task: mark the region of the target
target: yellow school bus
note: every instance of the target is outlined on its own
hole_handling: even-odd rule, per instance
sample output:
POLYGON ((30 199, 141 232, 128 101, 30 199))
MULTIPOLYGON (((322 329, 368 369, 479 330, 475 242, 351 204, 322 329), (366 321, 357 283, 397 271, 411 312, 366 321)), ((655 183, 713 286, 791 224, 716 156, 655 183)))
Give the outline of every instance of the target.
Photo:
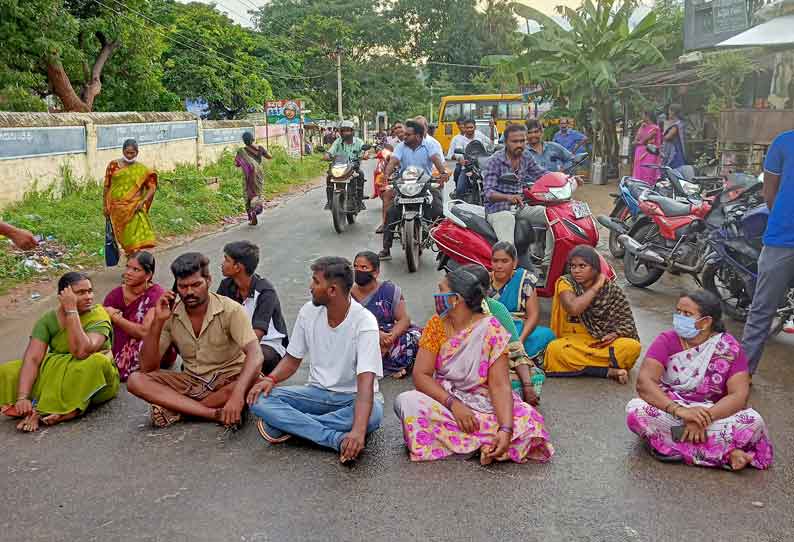
POLYGON ((439 141, 446 152, 453 137, 459 133, 456 122, 459 117, 472 118, 477 122, 478 129, 489 137, 493 137, 488 128, 490 119, 494 119, 499 135, 503 132, 508 122, 520 122, 527 119, 529 111, 529 105, 523 98, 523 94, 485 94, 481 95, 446 96, 441 99, 438 118, 438 127, 435 132, 435 138, 439 141))

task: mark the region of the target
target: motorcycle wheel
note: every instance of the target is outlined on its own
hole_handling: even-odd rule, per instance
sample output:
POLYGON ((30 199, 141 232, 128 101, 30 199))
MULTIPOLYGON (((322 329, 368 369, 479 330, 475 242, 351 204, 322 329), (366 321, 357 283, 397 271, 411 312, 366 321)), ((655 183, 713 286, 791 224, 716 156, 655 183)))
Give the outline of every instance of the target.
POLYGON ((347 227, 347 223, 344 210, 345 201, 344 192, 339 192, 335 191, 333 194, 331 204, 331 211, 334 229, 339 234, 343 233, 347 227))
MULTIPOLYGON (((652 267, 640 260, 630 252, 626 250, 624 258, 624 273, 629 283, 637 287, 645 288, 655 283, 664 273, 663 269, 652 267)), ((658 229, 655 224, 649 223, 640 227, 633 236, 637 241, 643 244, 655 237, 659 235, 658 229)))
MULTIPOLYGON (((705 289, 715 294, 720 300, 723 313, 732 319, 741 322, 746 320, 749 310, 749 302, 746 301, 747 296, 743 287, 738 291, 734 291, 730 284, 726 284, 721 277, 721 265, 711 263, 706 265, 703 271, 701 280, 705 289)), ((783 322, 779 325, 782 329, 783 322)))
MULTIPOLYGON (((618 240, 619 233, 612 230, 609 231, 608 247, 611 254, 616 258, 623 258, 625 254, 625 250, 621 243, 618 240)), ((622 201, 619 201, 610 216, 614 219, 630 226, 630 225, 627 221, 631 219, 628 209, 622 201)))
POLYGON ((403 244, 405 251, 408 270, 412 273, 418 270, 420 259, 420 249, 419 238, 421 234, 421 225, 419 220, 414 220, 409 223, 404 223, 403 228, 403 244))

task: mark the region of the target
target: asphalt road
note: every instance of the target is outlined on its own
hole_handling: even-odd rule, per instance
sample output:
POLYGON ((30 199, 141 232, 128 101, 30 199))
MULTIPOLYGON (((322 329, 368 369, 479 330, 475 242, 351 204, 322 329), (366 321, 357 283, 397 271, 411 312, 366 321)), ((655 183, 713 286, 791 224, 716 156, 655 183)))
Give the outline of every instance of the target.
MULTIPOLYGON (((144 540, 149 541, 389 540, 670 541, 794 541, 792 449, 794 445, 792 403, 786 391, 794 384, 791 338, 772 340, 755 380, 750 402, 768 421, 776 451, 776 465, 767 472, 749 470, 739 473, 657 463, 625 427, 624 405, 633 397, 634 370, 630 386, 586 378, 546 380, 541 406, 557 452, 550 464, 500 464, 482 468, 477 461, 452 460, 414 465, 408 459, 390 402, 412 382, 387 380, 381 384, 387 403, 383 427, 371 436, 362 460, 352 468, 340 466, 334 453, 294 442, 272 447, 261 440, 252 423, 232 436, 210 423, 183 423, 161 431, 149 427, 147 406, 122 389, 118 398, 76 421, 30 435, 17 433, 11 421, 0 422, 0 466, 3 501, 0 505, 0 541, 144 540)), ((264 254, 258 270, 275 283, 291 326, 300 306, 308 300, 309 263, 320 255, 352 255, 360 249, 379 249, 380 237, 373 233, 380 215, 380 205, 371 202, 357 225, 341 236, 333 232, 329 213, 323 212, 324 190, 315 190, 267 212, 256 228, 243 226, 158 254, 157 281, 172 283, 166 268, 175 256, 188 249, 202 251, 212 259, 214 276, 219 280, 223 244, 244 238, 259 244, 264 254)), ((647 291, 627 288, 645 345, 669 324, 677 292, 689 281, 665 279, 647 291)), ((432 295, 439 276, 428 253, 419 272, 409 276, 401 250, 395 248, 393 261, 384 264, 384 275, 402 285, 413 320, 423 323, 432 313, 432 295)), ((34 318, 55 303, 52 298, 40 300, 33 311, 0 320, 0 351, 5 359, 21 356, 34 318)), ((607 204, 608 187, 586 187, 580 193, 597 211, 607 204)), ((94 275, 99 300, 117 282, 119 270, 94 275)), ((292 381, 304 381, 304 368, 292 381)), ((550 303, 541 302, 547 317, 550 303)))

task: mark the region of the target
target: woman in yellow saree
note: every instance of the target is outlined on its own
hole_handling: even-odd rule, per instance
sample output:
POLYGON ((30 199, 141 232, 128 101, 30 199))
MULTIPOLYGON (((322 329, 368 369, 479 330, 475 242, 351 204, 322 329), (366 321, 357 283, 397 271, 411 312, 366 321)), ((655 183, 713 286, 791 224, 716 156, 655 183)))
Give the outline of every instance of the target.
POLYGON ((121 159, 111 161, 107 167, 104 183, 104 215, 110 218, 116 239, 123 249, 127 257, 138 250, 155 247, 156 239, 149 216, 149 212, 157 187, 157 174, 144 165, 136 161, 138 146, 135 140, 129 139, 124 142, 122 150, 123 155, 121 159))

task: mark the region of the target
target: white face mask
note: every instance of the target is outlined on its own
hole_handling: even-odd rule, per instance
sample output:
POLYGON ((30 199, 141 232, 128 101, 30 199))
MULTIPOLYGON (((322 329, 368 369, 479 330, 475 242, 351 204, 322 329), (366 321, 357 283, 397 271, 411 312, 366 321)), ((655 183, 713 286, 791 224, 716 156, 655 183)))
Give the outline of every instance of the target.
POLYGON ((135 158, 131 159, 128 159, 126 156, 122 155, 122 159, 125 163, 130 164, 134 163, 136 160, 135 158))

